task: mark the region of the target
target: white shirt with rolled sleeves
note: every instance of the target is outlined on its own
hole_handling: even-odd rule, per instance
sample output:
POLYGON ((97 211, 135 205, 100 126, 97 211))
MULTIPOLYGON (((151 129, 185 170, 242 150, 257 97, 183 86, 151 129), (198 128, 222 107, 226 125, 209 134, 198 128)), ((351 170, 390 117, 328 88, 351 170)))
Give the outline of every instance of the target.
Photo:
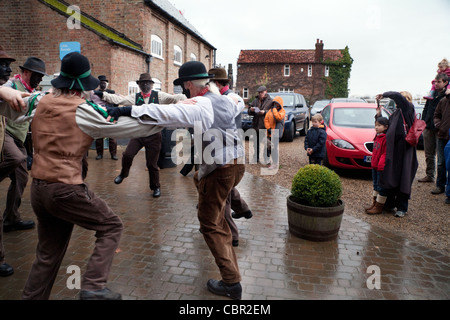
MULTIPOLYGON (((76 123, 82 131, 94 139, 99 139, 106 136, 112 138, 137 138, 145 136, 150 136, 163 130, 163 127, 152 125, 144 124, 133 118, 127 117, 121 117, 117 123, 107 122, 105 118, 96 111, 92 106, 87 103, 81 103, 76 112, 76 123)), ((14 110, 5 102, 0 102, 0 114, 16 122, 32 121, 40 99, 45 95, 40 93, 35 99, 35 94, 25 99, 27 109, 19 112, 14 110)))
MULTIPOLYGON (((104 91, 102 100, 112 104, 127 106, 132 106, 136 104, 136 95, 123 96, 115 94, 111 94, 104 91)), ((158 99, 160 104, 169 104, 176 103, 179 101, 188 99, 184 94, 180 94, 172 95, 164 92, 158 91, 158 99)), ((144 98, 144 104, 148 104, 150 98, 144 98)))
POLYGON ((210 92, 204 97, 196 97, 186 102, 182 102, 172 105, 159 105, 151 104, 132 107, 132 116, 138 118, 141 123, 160 125, 166 127, 193 127, 197 131, 200 126, 203 134, 203 150, 209 140, 207 140, 220 135, 219 141, 223 144, 226 140, 226 145, 220 146, 213 155, 209 156, 210 161, 205 161, 205 154, 203 154, 203 161, 199 171, 199 178, 200 180, 217 168, 226 164, 233 160, 244 156, 244 149, 236 128, 234 120, 241 110, 235 100, 230 97, 220 96, 216 96, 210 92), (213 108, 213 100, 216 104, 213 108))
POLYGON ((189 128, 201 123, 202 133, 206 132, 212 125, 214 121, 214 112, 211 101, 210 99, 203 97, 196 97, 188 101, 196 104, 179 102, 176 104, 165 105, 151 104, 147 104, 132 107, 132 117, 138 118, 141 123, 166 127, 187 127, 189 128))

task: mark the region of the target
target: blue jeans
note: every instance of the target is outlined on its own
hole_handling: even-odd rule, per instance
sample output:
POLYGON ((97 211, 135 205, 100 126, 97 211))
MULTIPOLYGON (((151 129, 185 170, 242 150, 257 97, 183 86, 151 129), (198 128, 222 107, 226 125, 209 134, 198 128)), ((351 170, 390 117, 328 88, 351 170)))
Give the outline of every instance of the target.
POLYGON ((387 194, 386 190, 382 188, 379 184, 380 178, 382 172, 374 169, 372 169, 373 185, 373 189, 378 192, 380 196, 387 196, 387 194))
POLYGON ((392 209, 397 208, 398 211, 408 212, 409 203, 410 195, 405 194, 399 191, 398 187, 397 189, 393 189, 385 190, 387 194, 387 201, 385 205, 385 209, 386 208, 392 209))
POLYGON ((445 139, 438 138, 437 141, 437 175, 436 186, 439 188, 444 189, 446 185, 447 181, 447 173, 445 157, 444 150, 449 140, 445 139))
POLYGON ((450 197, 450 140, 445 147, 444 150, 446 166, 447 179, 446 196, 449 197, 450 197))

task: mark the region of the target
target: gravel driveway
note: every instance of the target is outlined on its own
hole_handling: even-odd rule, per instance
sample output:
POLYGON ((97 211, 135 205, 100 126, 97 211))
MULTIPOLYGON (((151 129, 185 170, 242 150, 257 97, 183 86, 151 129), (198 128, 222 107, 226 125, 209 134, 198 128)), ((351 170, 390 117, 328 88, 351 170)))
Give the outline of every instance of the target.
MULTIPOLYGON (((343 194, 342 198, 346 204, 345 214, 359 218, 371 224, 393 231, 425 246, 443 252, 450 256, 449 239, 449 220, 450 206, 445 204, 445 195, 436 196, 431 194, 434 184, 429 184, 418 183, 417 180, 425 176, 425 162, 423 150, 418 150, 419 169, 413 186, 408 215, 404 218, 396 218, 392 215, 388 214, 373 216, 365 215, 364 208, 372 203, 372 180, 370 170, 335 170, 341 178, 343 186, 343 194)), ((309 163, 304 148, 304 137, 296 136, 293 142, 280 142, 280 169, 276 176, 262 176, 263 178, 289 189, 291 188, 292 179, 298 170, 309 163)), ((262 165, 246 165, 246 172, 260 177, 260 169, 262 165)))

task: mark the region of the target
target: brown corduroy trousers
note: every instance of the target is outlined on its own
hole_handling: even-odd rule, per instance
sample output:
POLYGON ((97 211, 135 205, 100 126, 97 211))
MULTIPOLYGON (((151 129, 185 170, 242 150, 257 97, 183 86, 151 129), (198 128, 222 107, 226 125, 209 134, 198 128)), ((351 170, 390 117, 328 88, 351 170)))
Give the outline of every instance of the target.
POLYGON ((86 184, 76 185, 70 185, 59 183, 50 183, 34 179, 31 188, 31 203, 38 220, 38 244, 36 252, 36 259, 33 264, 21 298, 28 300, 44 300, 49 299, 52 287, 65 254, 69 243, 74 225, 77 225, 86 229, 95 231, 96 238, 94 251, 89 260, 84 274, 81 280, 81 290, 100 290, 105 288, 115 252, 118 247, 123 228, 122 221, 108 206, 105 202, 94 194, 86 184))
POLYGON ((241 281, 241 277, 238 266, 236 254, 232 246, 232 236, 230 228, 225 217, 225 211, 226 203, 231 191, 241 180, 245 172, 245 166, 238 164, 219 168, 215 170, 207 176, 198 181, 198 171, 194 176, 194 182, 197 188, 199 194, 198 215, 201 230, 207 245, 214 257, 222 277, 222 281, 229 284, 233 284, 241 281))

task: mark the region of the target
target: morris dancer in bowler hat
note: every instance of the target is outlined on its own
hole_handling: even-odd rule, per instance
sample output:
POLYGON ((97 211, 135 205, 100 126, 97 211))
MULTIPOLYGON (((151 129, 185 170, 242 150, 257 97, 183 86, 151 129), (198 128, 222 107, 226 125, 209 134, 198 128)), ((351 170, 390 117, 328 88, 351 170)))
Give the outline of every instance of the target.
MULTIPOLYGON (((158 163, 158 159, 160 154, 162 141, 162 135, 160 132, 153 135, 130 140, 124 153, 122 159, 122 169, 120 174, 113 180, 117 184, 121 184, 124 179, 128 177, 134 158, 141 149, 145 146, 146 164, 149 174, 149 186, 153 193, 153 197, 157 198, 161 196, 160 185, 160 179, 158 163)), ((159 104, 171 104, 186 99, 186 95, 172 95, 162 92, 152 90, 154 82, 149 73, 143 73, 137 83, 141 91, 137 94, 124 97, 118 95, 95 91, 96 94, 105 101, 112 104, 128 106, 136 105, 140 105, 152 103, 159 104)))
POLYGON ((208 74, 203 62, 191 61, 182 65, 179 70, 179 78, 174 81, 174 85, 182 86, 186 96, 194 98, 187 102, 170 105, 163 105, 151 104, 139 106, 109 109, 110 115, 116 119, 120 116, 132 116, 144 123, 167 127, 201 127, 203 134, 203 163, 193 177, 199 194, 198 207, 198 217, 203 236, 219 268, 222 277, 221 281, 209 280, 207 284, 208 289, 215 294, 229 297, 233 299, 241 299, 242 294, 241 279, 236 256, 232 244, 232 235, 228 224, 224 216, 227 199, 231 191, 241 180, 245 171, 245 166, 237 161, 244 156, 244 150, 236 128, 235 119, 241 111, 236 101, 230 97, 221 95, 216 85, 212 83, 208 85, 209 80, 212 76, 208 74), (222 142, 220 146, 220 151, 215 148, 215 153, 208 155, 205 149, 211 149, 213 138, 215 144, 222 142), (214 136, 220 133, 220 137, 214 136))
MULTIPOLYGON (((6 127, 4 162, 0 165, 0 169, 5 166, 9 166, 10 163, 20 161, 20 165, 10 174, 11 183, 8 192, 6 206, 5 210, 3 214, 4 220, 4 231, 8 232, 16 230, 24 230, 34 228, 36 222, 29 220, 22 220, 19 210, 23 194, 28 182, 28 173, 27 160, 28 156, 33 157, 33 150, 31 138, 28 134, 30 126, 28 122, 22 123, 16 123, 7 118, 6 127)), ((33 93, 38 86, 46 72, 46 67, 44 61, 35 57, 29 57, 20 68, 22 72, 18 75, 8 81, 4 86, 13 88, 22 92, 33 93)))
MULTIPOLYGON (((5 117, 0 115, 0 182, 10 175, 16 168, 21 163, 21 159, 17 159, 16 161, 11 161, 7 163, 3 162, 3 149, 5 138, 5 133, 6 121, 5 117)), ((9 65, 16 60, 7 54, 3 47, 0 44, 0 86, 1 86, 8 81, 12 71, 9 65)), ((0 277, 6 277, 12 275, 14 272, 14 270, 9 264, 5 263, 5 255, 3 243, 2 239, 3 235, 3 217, 0 213, 0 277)))
MULTIPOLYGON (((105 92, 111 94, 115 94, 115 91, 108 89, 109 81, 105 75, 100 75, 98 78, 100 82, 99 88, 98 92, 105 92)), ((109 150, 112 160, 116 161, 118 160, 117 153, 117 140, 110 138, 106 137, 109 143, 109 150)), ((102 160, 104 152, 104 139, 96 139, 96 147, 97 155, 96 160, 102 160)), ((91 101, 100 106, 105 107, 107 106, 107 103, 99 98, 94 92, 92 92, 91 101)), ((112 106, 119 107, 116 105, 109 105, 112 106)))
MULTIPOLYGON (((244 217, 249 220, 253 215, 249 207, 236 188, 233 188, 227 201, 225 212, 225 216, 232 232, 233 238, 233 246, 238 246, 239 240, 239 233, 236 225, 232 218, 239 219, 244 217), (232 209, 235 212, 231 212, 232 209)), ((213 68, 207 72, 215 76, 210 80, 216 84, 221 94, 224 95, 236 98, 238 101, 238 106, 241 111, 245 108, 245 104, 242 98, 231 90, 229 86, 230 80, 225 69, 223 68, 213 68)), ((241 112, 239 115, 235 120, 237 129, 241 129, 242 125, 241 112)))
MULTIPOLYGON (((88 262, 81 284, 80 300, 120 300, 122 295, 109 290, 106 286, 114 255, 119 243, 123 228, 122 220, 83 182, 82 171, 82 160, 94 140, 102 137, 125 138, 134 138, 151 135, 161 131, 160 127, 140 124, 136 119, 123 118, 116 124, 107 121, 106 111, 87 101, 90 95, 89 91, 94 90, 99 84, 99 80, 91 76, 90 64, 87 58, 75 52, 65 56, 62 61, 60 76, 52 80, 53 92, 28 99, 28 108, 21 112, 14 111, 5 103, 0 103, 0 114, 16 121, 31 120, 35 146, 35 156, 31 174, 33 178, 31 189, 31 203, 38 220, 38 242, 36 256, 23 292, 22 298, 28 300, 38 300, 49 299, 50 293, 62 261, 66 252, 74 225, 95 231, 96 238, 94 251, 88 262), (39 103, 34 112, 28 117, 28 109, 32 109, 39 103)), ((7 101, 13 101, 17 91, 9 88, 0 88, 0 97, 7 101)))

